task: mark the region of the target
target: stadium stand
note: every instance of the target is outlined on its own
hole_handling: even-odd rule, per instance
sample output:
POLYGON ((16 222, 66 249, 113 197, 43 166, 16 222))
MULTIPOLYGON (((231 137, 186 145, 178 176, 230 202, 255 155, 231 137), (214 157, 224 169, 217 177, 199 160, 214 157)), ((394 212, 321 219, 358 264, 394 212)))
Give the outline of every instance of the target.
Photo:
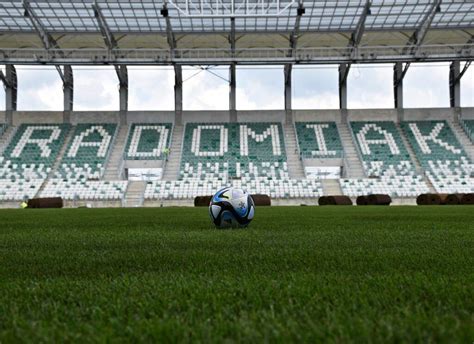
POLYGON ((41 197, 61 197, 68 200, 122 200, 124 196, 127 186, 127 181, 105 181, 101 180, 104 173, 108 158, 117 130, 117 125, 109 123, 105 124, 87 124, 83 123, 76 126, 71 140, 66 150, 65 155, 61 161, 58 170, 54 172, 54 177, 48 180, 41 193, 41 197))
POLYGON ((170 148, 172 123, 149 123, 143 124, 135 123, 131 125, 126 145, 125 154, 126 159, 133 160, 162 160, 166 158, 165 150, 170 148))
POLYGON ((36 195, 44 181, 48 176, 56 159, 70 126, 67 124, 21 124, 17 130, 11 141, 6 148, 0 158, 0 199, 9 201, 22 200, 33 197, 36 195))
POLYGON ((461 125, 464 130, 471 141, 472 142, 474 143, 474 120, 462 120, 461 123, 461 125))
POLYGON ((296 122, 295 126, 297 134, 300 153, 302 158, 331 158, 342 157, 343 153, 343 149, 339 134, 338 133, 336 122, 296 122))
POLYGON ((473 165, 470 161, 464 150, 446 121, 437 120, 433 121, 415 121, 405 122, 401 125, 419 161, 437 192, 442 193, 467 193, 474 192, 473 165))
POLYGON ((410 156, 394 123, 387 121, 381 121, 379 122, 351 122, 350 125, 365 172, 368 178, 354 179, 341 179, 340 184, 344 194, 352 197, 370 194, 386 194, 398 197, 415 197, 420 193, 428 191, 428 187, 421 176, 417 174, 410 159, 410 156))
POLYGON ((149 183, 146 188, 145 199, 183 199, 212 194, 216 189, 230 184, 246 188, 251 188, 254 193, 268 194, 272 197, 316 197, 322 194, 322 189, 319 181, 313 181, 290 179, 288 172, 283 132, 281 123, 188 123, 185 128, 179 180, 175 181, 160 181, 149 183))

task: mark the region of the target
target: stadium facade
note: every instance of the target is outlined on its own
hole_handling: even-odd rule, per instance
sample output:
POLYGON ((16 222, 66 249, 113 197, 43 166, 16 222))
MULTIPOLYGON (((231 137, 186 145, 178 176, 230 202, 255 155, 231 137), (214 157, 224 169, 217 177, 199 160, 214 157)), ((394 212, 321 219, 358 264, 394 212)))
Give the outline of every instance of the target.
POLYGON ((86 1, 1 1, 0 6, 0 62, 6 66, 0 75, 6 91, 6 109, 0 116, 0 201, 3 206, 13 206, 25 198, 59 196, 72 205, 84 204, 128 206, 166 204, 189 204, 194 196, 209 194, 222 185, 242 186, 258 193, 265 193, 281 203, 314 203, 322 194, 345 194, 352 197, 370 193, 388 193, 401 202, 413 202, 414 197, 423 192, 457 193, 474 192, 473 165, 474 108, 461 108, 461 80, 474 58, 474 4, 470 1, 248 1, 86 1), (272 111, 236 111, 236 65, 284 65, 285 109, 272 111), (140 112, 128 111, 128 65, 173 65, 175 74, 175 111, 140 112), (182 67, 186 65, 229 65, 229 111, 182 111, 182 67), (292 110, 292 69, 295 64, 339 64, 339 110, 292 110), (16 102, 18 89, 15 65, 54 65, 63 81, 64 112, 17 112, 16 102), (386 63, 393 65, 394 108, 381 110, 353 110, 347 108, 347 77, 353 64, 386 63), (407 109, 403 107, 403 80, 412 63, 450 61, 449 81, 450 109, 407 109), (119 83, 120 110, 116 112, 74 112, 74 84, 73 65, 114 65, 119 83))

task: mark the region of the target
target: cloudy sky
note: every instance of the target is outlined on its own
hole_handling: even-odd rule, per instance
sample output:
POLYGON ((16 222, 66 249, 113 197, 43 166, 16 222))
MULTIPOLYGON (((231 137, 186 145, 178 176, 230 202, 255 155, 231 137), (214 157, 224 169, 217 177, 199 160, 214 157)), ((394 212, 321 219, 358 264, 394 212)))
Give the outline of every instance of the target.
MULTIPOLYGON (((242 110, 251 109, 280 109, 284 108, 283 85, 283 66, 271 66, 266 68, 246 66, 237 69, 237 108, 242 110)), ((174 110, 173 92, 174 75, 171 67, 129 67, 129 110, 174 110)), ((337 66, 296 66, 293 73, 293 108, 298 109, 333 109, 338 107, 337 66)), ((183 105, 185 110, 228 110, 228 68, 211 67, 209 71, 187 66, 183 72, 183 105)), ((353 65, 348 80, 348 104, 350 108, 393 108, 392 73, 392 65, 353 65)), ((449 69, 447 62, 432 64, 412 64, 405 78, 404 85, 404 99, 405 107, 449 107, 448 73, 449 69)), ((18 110, 62 110, 63 102, 61 80, 53 67, 17 66, 19 88, 18 110)), ((74 67, 75 91, 75 110, 117 110, 119 106, 118 83, 114 70, 110 67, 74 67)), ((471 66, 462 79, 462 106, 474 106, 474 66, 471 66)), ((0 90, 0 110, 4 110, 4 91, 0 90)))

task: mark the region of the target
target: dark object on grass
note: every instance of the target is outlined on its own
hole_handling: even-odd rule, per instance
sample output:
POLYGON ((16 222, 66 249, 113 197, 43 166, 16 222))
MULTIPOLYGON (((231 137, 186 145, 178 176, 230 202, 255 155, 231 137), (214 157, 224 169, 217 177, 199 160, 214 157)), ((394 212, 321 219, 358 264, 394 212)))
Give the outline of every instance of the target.
POLYGON ((461 204, 461 199, 463 195, 464 194, 450 194, 447 196, 446 203, 448 205, 457 205, 461 204))
POLYGON ((336 196, 323 196, 319 198, 318 203, 320 206, 329 205, 351 205, 353 204, 351 199, 347 196, 343 195, 338 195, 336 196))
POLYGON ((461 198, 461 204, 466 205, 473 205, 474 203, 474 193, 466 193, 468 194, 464 194, 461 198))
MULTIPOLYGON (((251 196, 254 202, 255 206, 270 206, 271 204, 271 200, 269 196, 264 194, 256 194, 251 196)), ((212 197, 213 196, 196 196, 194 200, 194 206, 197 207, 208 207, 211 201, 212 197)))
POLYGON ((449 194, 439 194, 427 193, 425 194, 421 194, 417 197, 417 201, 416 199, 418 205, 445 205, 447 201, 448 195, 449 194))
POLYGON ((368 205, 368 201, 367 196, 361 195, 362 196, 358 196, 356 200, 356 204, 359 206, 361 206, 368 205))
POLYGON ((255 206, 271 206, 271 200, 269 196, 265 194, 255 194, 251 196, 254 202, 255 206))
POLYGON ((62 208, 63 206, 63 199, 60 197, 54 197, 50 198, 37 198, 28 200, 28 208, 62 208))
POLYGON ((213 196, 196 196, 194 200, 194 206, 197 207, 208 207, 211 201, 212 197, 213 196))
POLYGON ((385 194, 372 194, 367 196, 368 205, 390 205, 392 201, 391 197, 389 195, 385 194))

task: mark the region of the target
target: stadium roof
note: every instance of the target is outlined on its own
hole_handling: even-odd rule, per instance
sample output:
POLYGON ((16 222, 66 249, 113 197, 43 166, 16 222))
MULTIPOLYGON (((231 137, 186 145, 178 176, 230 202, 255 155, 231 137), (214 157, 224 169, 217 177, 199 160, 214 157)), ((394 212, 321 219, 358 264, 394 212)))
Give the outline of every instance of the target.
POLYGON ((274 0, 204 0, 124 1, 86 0, 0 1, 0 63, 91 64, 109 63, 132 64, 160 64, 277 63, 323 63, 469 60, 474 57, 474 1, 470 0, 352 0, 330 1, 274 0))

